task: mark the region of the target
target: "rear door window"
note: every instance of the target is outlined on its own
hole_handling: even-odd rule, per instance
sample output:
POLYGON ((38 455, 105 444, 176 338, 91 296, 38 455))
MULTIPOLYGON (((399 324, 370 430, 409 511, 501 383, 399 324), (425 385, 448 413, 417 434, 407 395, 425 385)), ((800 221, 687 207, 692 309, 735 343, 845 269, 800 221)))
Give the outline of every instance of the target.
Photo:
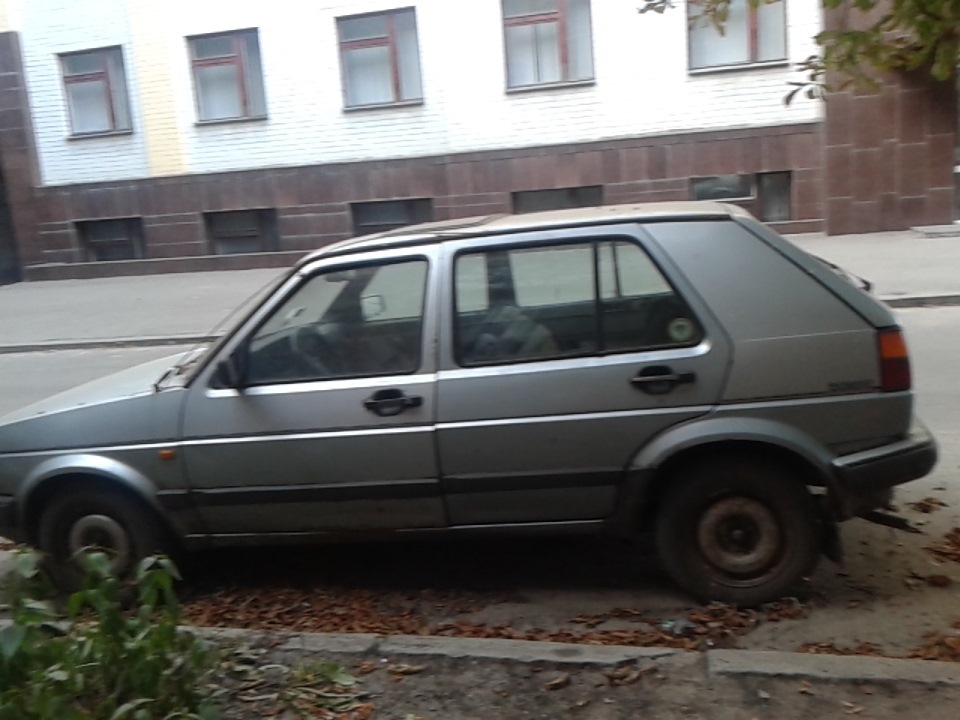
POLYGON ((689 308, 642 248, 630 240, 604 238, 584 242, 461 253, 454 262, 456 358, 463 365, 519 362, 611 352, 622 352, 698 344, 702 337, 702 330, 689 308))

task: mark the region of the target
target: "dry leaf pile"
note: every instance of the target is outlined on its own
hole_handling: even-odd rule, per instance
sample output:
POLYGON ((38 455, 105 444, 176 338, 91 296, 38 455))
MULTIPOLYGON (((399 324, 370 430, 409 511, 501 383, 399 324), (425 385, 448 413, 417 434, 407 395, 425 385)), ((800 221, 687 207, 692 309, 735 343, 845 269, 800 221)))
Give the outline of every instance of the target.
POLYGON ((829 642, 821 642, 817 643, 806 643, 800 646, 799 651, 803 653, 848 656, 860 656, 893 657, 882 649, 879 645, 869 642, 861 642, 856 645, 849 647, 838 646, 829 642))
POLYGON ((933 497, 928 497, 916 502, 907 503, 908 507, 918 512, 928 514, 948 506, 945 502, 933 497))
POLYGON ((956 562, 960 562, 960 527, 953 527, 941 540, 926 547, 927 551, 939 558, 956 562))

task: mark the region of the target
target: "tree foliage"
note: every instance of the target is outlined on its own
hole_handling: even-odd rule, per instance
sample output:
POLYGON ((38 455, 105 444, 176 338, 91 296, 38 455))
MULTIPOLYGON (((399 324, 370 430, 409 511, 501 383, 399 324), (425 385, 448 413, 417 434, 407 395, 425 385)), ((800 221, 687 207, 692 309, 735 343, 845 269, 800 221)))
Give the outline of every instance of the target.
MULTIPOLYGON (((807 74, 807 82, 796 84, 788 99, 804 88, 809 96, 815 96, 821 90, 832 91, 856 83, 871 83, 877 72, 900 71, 918 71, 927 73, 937 80, 947 80, 955 76, 960 58, 960 0, 820 0, 822 7, 833 14, 828 28, 814 36, 821 51, 802 62, 799 68, 807 74)), ((728 18, 732 0, 687 0, 697 11, 690 14, 691 22, 713 24, 721 33, 728 18)), ((639 11, 662 13, 675 6, 677 0, 645 0, 639 11)), ((754 6, 779 0, 747 0, 754 6)))

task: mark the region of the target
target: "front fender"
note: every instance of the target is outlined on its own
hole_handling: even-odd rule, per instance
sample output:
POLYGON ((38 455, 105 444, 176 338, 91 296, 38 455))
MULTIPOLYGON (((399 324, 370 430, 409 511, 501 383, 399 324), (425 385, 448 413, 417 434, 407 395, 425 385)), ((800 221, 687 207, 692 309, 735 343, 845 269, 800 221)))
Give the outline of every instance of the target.
POLYGON ((134 492, 152 507, 160 510, 157 499, 157 490, 153 483, 138 470, 115 459, 89 453, 76 453, 55 456, 41 462, 30 471, 18 489, 17 496, 17 504, 20 509, 21 521, 26 518, 30 500, 45 483, 55 478, 73 475, 81 475, 100 478, 114 482, 134 492))

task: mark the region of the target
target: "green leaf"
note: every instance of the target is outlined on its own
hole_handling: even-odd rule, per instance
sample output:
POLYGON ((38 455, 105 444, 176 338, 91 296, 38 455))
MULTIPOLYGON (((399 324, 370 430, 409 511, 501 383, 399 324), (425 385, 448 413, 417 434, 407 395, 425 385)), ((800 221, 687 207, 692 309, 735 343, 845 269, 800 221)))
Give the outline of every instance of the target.
POLYGON ((14 570, 19 577, 26 579, 30 579, 34 578, 39 574, 41 558, 37 552, 29 550, 19 550, 14 553, 14 570))
POLYGON ((26 628, 20 625, 12 624, 0 630, 0 653, 5 659, 10 660, 19 650, 27 634, 26 628))
POLYGON ((110 717, 110 720, 123 720, 131 716, 135 717, 134 712, 138 710, 147 704, 155 702, 153 698, 140 698, 125 703, 116 709, 110 717))

